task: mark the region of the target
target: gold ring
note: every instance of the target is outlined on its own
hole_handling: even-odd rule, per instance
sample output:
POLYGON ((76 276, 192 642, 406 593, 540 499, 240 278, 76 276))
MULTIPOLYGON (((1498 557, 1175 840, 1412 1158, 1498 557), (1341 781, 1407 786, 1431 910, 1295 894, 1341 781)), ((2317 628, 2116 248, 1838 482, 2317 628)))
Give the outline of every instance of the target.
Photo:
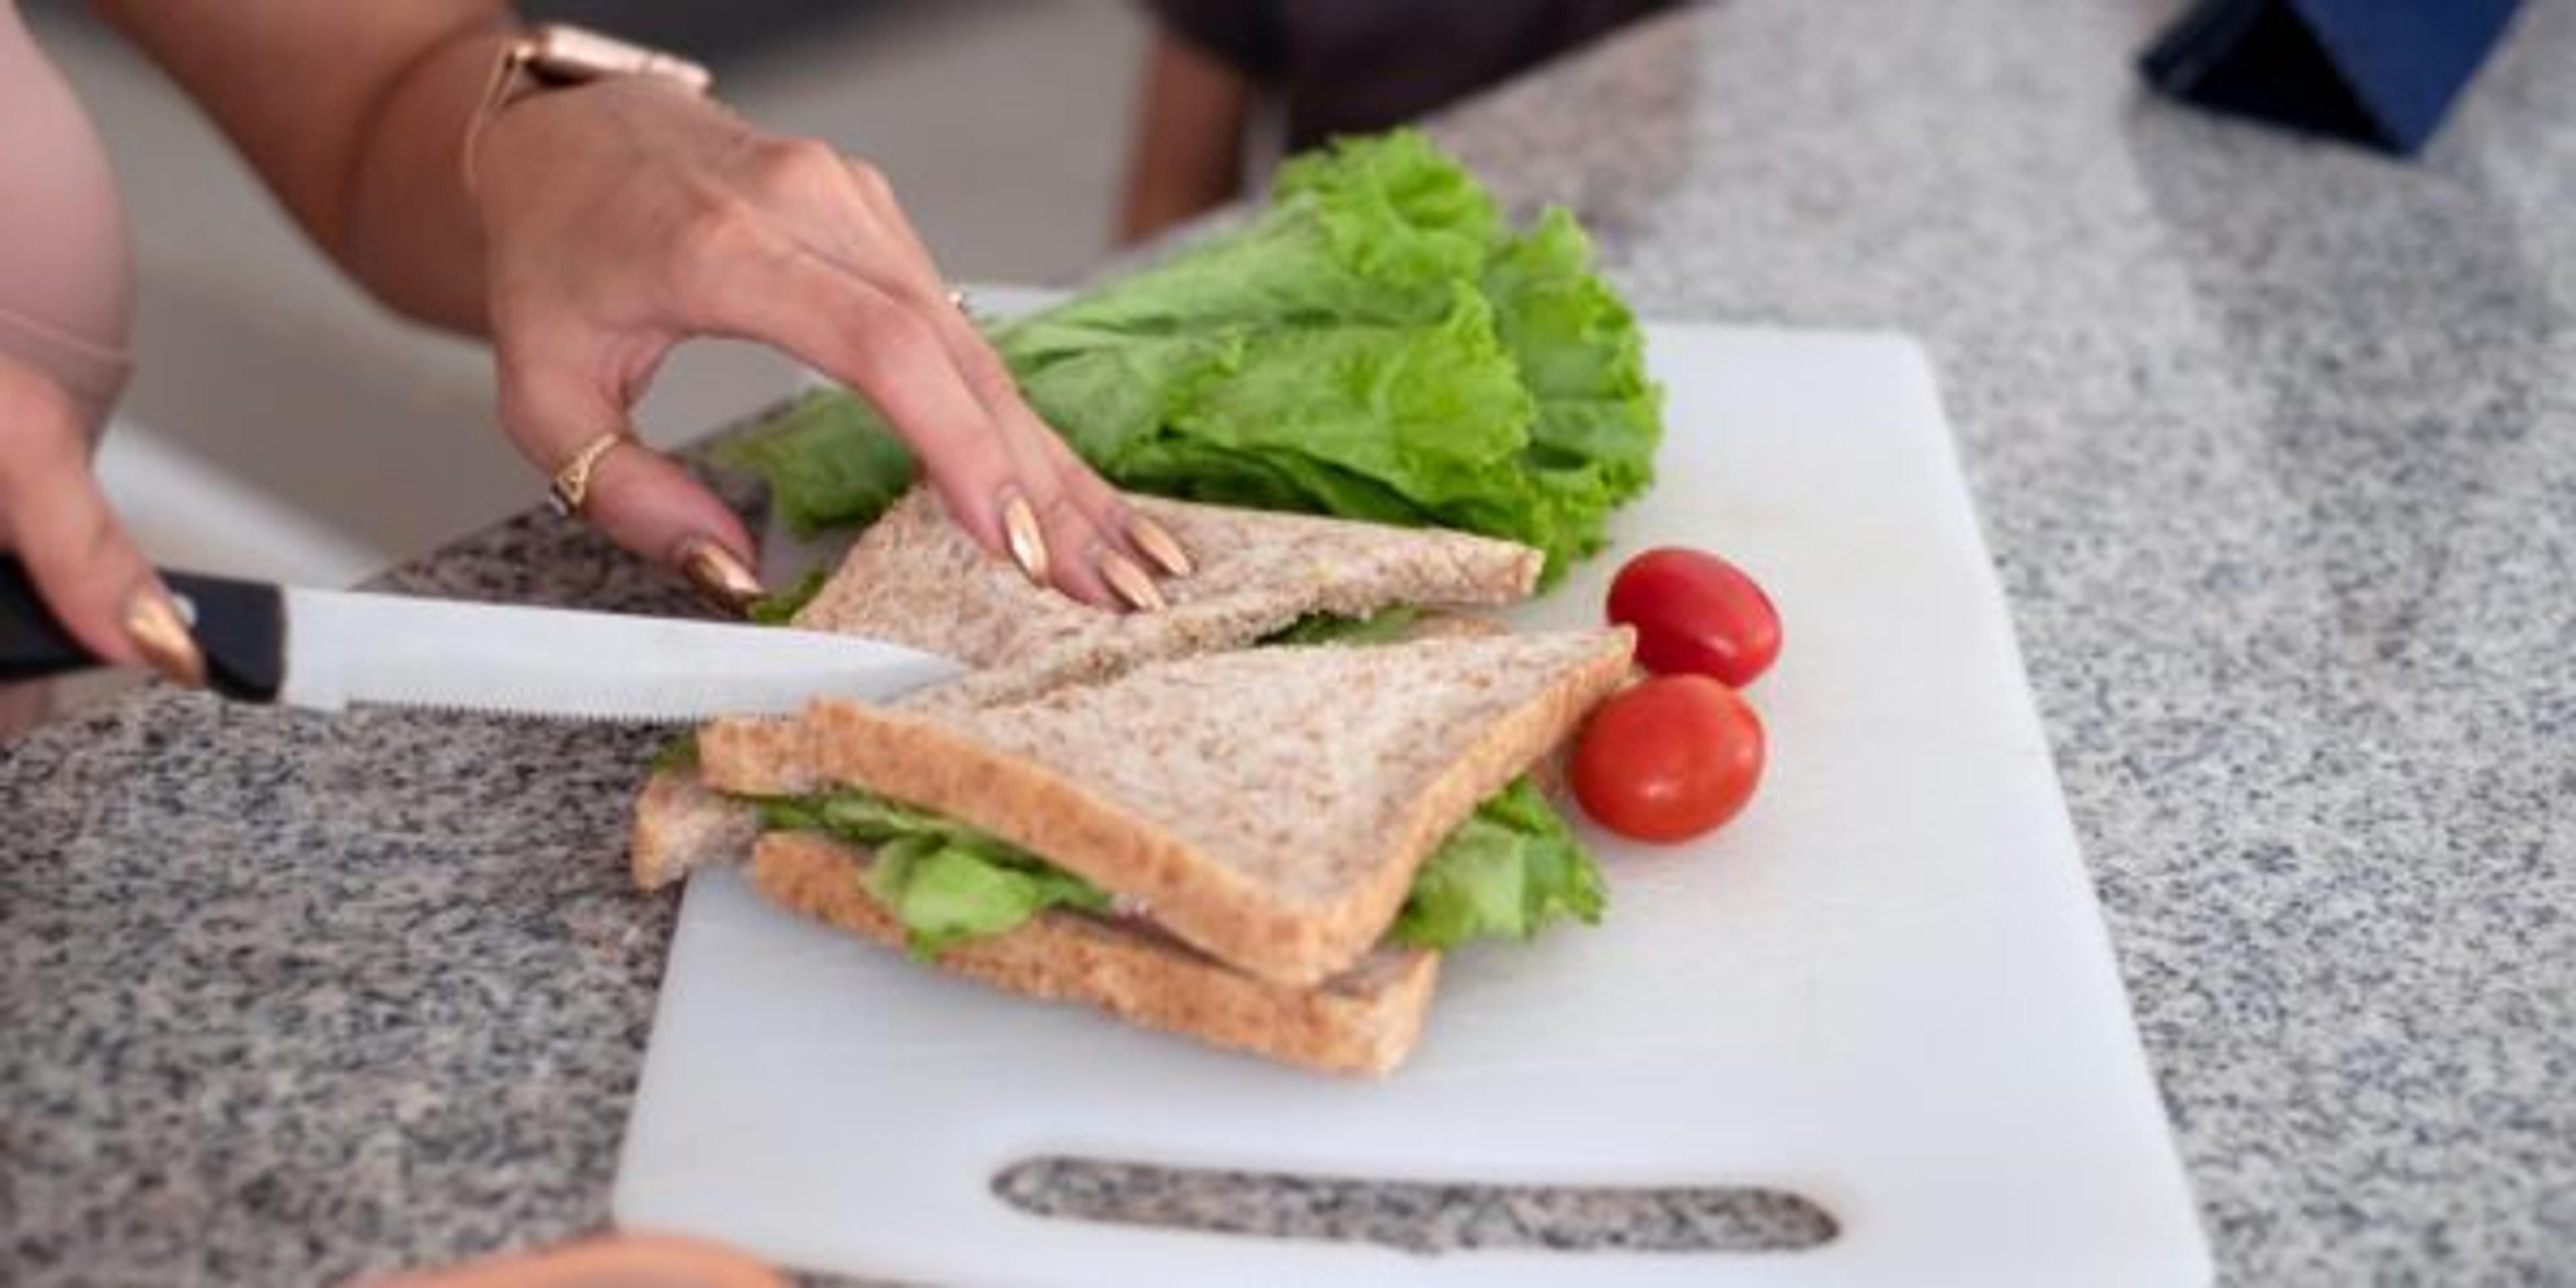
POLYGON ((633 440, 631 432, 622 428, 602 432, 579 448, 565 465, 552 475, 548 487, 548 502, 558 516, 577 517, 585 506, 593 477, 599 462, 617 447, 633 440))

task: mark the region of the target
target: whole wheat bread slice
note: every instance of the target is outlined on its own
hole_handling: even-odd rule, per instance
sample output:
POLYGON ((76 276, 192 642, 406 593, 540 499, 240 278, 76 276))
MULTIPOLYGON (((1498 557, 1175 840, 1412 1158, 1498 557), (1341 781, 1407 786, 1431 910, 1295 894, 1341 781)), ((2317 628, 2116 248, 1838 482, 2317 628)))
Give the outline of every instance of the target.
MULTIPOLYGON (((630 843, 631 876, 639 890, 653 891, 680 880, 697 867, 709 863, 740 861, 749 854, 756 827, 749 808, 703 785, 695 769, 665 769, 652 772, 638 798, 630 843)), ((1407 626, 1404 639, 1488 637, 1508 633, 1504 624, 1490 618, 1450 612, 1431 612, 1407 626)))
POLYGON ((629 850, 631 876, 638 889, 652 891, 679 880, 700 864, 741 860, 749 854, 757 832, 757 821, 751 809, 706 787, 693 769, 657 769, 649 775, 636 803, 629 850))
POLYGON ((1142 496, 1130 497, 1130 506, 1166 526, 1197 561, 1193 574, 1159 582, 1170 607, 1151 613, 1125 613, 1084 604, 1029 582, 1014 566, 985 552, 946 516, 934 492, 916 488, 861 536, 830 581, 794 619, 803 628, 871 635, 957 659, 979 672, 923 695, 926 702, 989 703, 1113 676, 1148 660, 1241 647, 1315 612, 1361 617, 1391 606, 1468 607, 1515 603, 1530 594, 1543 559, 1535 549, 1470 534, 1213 506, 1142 496))
MULTIPOLYGON (((1291 988, 1246 975, 1151 930, 1075 913, 1042 914, 1014 930, 953 946, 936 958, 936 965, 1012 992, 1090 1005, 1132 1023, 1328 1073, 1382 1075, 1402 1063, 1419 1036, 1440 968, 1437 953, 1383 950, 1314 989, 1291 988)), ((905 931, 863 888, 864 853, 813 834, 780 832, 759 837, 749 869, 760 893, 785 907, 885 945, 901 947, 905 931)))
POLYGON ((1144 901, 1158 925, 1228 964, 1279 983, 1310 987, 1351 965, 1382 935, 1426 855, 1484 799, 1545 754, 1626 673, 1633 639, 1625 629, 1435 640, 1370 647, 1270 647, 1151 663, 1116 679, 983 706, 899 710, 825 699, 794 720, 718 721, 700 734, 701 768, 707 784, 723 792, 772 796, 850 783, 981 828, 1112 891, 1144 901))
MULTIPOLYGON (((802 628, 871 635, 953 658, 979 671, 915 697, 921 705, 971 705, 1035 693, 1067 682, 1106 679, 1146 660, 1246 646, 1312 612, 1362 616, 1398 605, 1469 607, 1517 603, 1534 585, 1543 557, 1531 548, 1468 534, 1227 508, 1136 495, 1129 504, 1167 526, 1197 560, 1194 574, 1161 583, 1172 607, 1150 614, 1113 613, 1034 586, 1010 564, 986 554, 946 516, 934 492, 916 488, 862 534, 828 583, 793 621, 802 628)), ((673 882, 701 863, 739 859, 748 851, 749 818, 739 807, 712 793, 687 789, 684 772, 655 773, 639 798, 629 852, 633 880, 648 892, 673 882)))

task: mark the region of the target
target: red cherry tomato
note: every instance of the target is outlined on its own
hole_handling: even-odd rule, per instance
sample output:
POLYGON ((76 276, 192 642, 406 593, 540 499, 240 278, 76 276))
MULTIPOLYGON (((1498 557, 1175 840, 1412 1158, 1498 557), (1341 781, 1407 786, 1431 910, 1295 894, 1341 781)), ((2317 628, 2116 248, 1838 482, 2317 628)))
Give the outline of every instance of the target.
POLYGON ((1643 552, 1624 565, 1612 583, 1607 602, 1608 620, 1637 629, 1636 660, 1656 674, 1703 674, 1740 689, 1772 665, 1781 644, 1780 622, 1770 599, 1754 581, 1735 566, 1714 555, 1692 549, 1667 547, 1643 552))
POLYGON ((1612 696, 1593 713, 1576 742, 1569 773, 1571 790, 1586 812, 1610 830, 1639 840, 1670 843, 1716 829, 1739 812, 1754 792, 1765 762, 1765 737, 1758 717, 1737 693, 1707 676, 1656 676, 1612 696))

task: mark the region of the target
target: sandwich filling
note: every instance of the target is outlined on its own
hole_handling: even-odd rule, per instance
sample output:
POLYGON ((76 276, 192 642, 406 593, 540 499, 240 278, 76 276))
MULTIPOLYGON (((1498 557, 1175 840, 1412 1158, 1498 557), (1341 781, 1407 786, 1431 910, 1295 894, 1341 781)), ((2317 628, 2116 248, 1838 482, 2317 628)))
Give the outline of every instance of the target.
POLYGON ((1256 645, 1315 645, 1322 644, 1367 645, 1397 642, 1405 638, 1422 618, 1422 610, 1411 605, 1396 605, 1366 616, 1352 617, 1329 613, 1309 613, 1291 624, 1257 640, 1256 645))
MULTIPOLYGON (((1005 933, 1052 909, 1107 916, 1120 913, 1112 894, 999 838, 940 815, 891 801, 861 789, 846 787, 807 795, 753 799, 763 830, 807 830, 873 851, 862 879, 869 894, 905 927, 908 951, 931 959, 961 942, 1005 933)), ((1487 800, 1427 857, 1386 937, 1391 946, 1445 951, 1482 938, 1530 938, 1548 923, 1568 918, 1596 925, 1606 903, 1606 887, 1598 868, 1536 785, 1524 775, 1487 800)))

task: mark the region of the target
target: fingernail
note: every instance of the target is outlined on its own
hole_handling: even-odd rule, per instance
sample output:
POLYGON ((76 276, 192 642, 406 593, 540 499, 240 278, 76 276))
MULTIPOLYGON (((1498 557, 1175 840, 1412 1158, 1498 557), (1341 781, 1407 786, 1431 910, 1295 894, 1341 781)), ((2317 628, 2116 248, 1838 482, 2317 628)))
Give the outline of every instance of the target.
POLYGON ((738 615, 765 593, 757 576, 723 545, 707 537, 690 537, 681 544, 676 561, 679 570, 701 597, 717 607, 738 615))
POLYGON ((125 631, 147 663, 167 680, 187 688, 204 688, 207 671, 205 658, 168 593, 155 582, 139 586, 130 597, 124 617, 125 631))
POLYGON ((1142 552, 1167 574, 1173 576, 1186 576, 1195 571, 1194 562, 1177 540, 1162 524, 1142 514, 1130 515, 1127 526, 1129 537, 1142 552))
POLYGON ((1133 608, 1145 611, 1161 611, 1169 605, 1152 579, 1140 565, 1119 552, 1103 547, 1096 552, 1095 565, 1104 581, 1133 608))
POLYGON ((1003 492, 1002 517, 1009 551, 1014 560, 1032 581, 1043 584, 1047 581, 1049 556, 1035 512, 1027 499, 1014 488, 1003 492))

